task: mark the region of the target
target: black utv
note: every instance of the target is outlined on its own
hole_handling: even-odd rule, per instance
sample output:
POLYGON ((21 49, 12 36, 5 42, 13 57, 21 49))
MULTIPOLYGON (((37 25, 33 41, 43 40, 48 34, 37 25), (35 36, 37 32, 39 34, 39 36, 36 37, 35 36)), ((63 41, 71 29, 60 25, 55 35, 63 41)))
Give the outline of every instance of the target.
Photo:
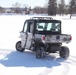
POLYGON ((46 57, 46 53, 54 53, 58 52, 60 56, 60 57, 64 58, 68 58, 69 56, 69 51, 68 47, 64 46, 62 46, 62 43, 68 43, 70 42, 72 38, 71 35, 66 34, 62 34, 61 31, 61 21, 59 20, 54 20, 53 18, 49 17, 35 17, 31 18, 25 21, 22 31, 21 30, 20 35, 21 41, 18 41, 16 44, 16 50, 22 52, 26 49, 31 50, 36 52, 36 58, 44 58, 46 57))

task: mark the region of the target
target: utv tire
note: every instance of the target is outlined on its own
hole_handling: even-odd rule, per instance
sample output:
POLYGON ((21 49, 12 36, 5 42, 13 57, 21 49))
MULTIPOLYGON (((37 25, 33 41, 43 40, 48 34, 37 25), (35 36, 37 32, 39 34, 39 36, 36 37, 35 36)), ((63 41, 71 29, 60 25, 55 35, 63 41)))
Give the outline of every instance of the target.
POLYGON ((46 53, 44 47, 38 47, 36 51, 36 58, 41 59, 41 58, 45 58, 46 57, 46 53))
POLYGON ((59 51, 60 57, 67 59, 69 56, 69 48, 65 46, 62 46, 60 52, 59 51))
POLYGON ((25 49, 21 47, 21 41, 18 41, 16 44, 16 50, 20 52, 23 52, 25 49))

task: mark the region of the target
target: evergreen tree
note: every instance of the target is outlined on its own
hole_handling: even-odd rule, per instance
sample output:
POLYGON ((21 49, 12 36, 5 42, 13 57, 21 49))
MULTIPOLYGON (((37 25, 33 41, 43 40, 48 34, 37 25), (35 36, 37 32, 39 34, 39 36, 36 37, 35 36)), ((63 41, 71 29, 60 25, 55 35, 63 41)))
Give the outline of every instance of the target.
POLYGON ((63 15, 65 12, 65 6, 66 8, 65 1, 64 0, 60 0, 60 3, 58 5, 59 10, 58 10, 60 15, 63 15))
POLYGON ((48 15, 52 15, 52 16, 56 15, 57 8, 57 4, 56 0, 49 0, 48 5, 48 15))
POLYGON ((72 14, 76 14, 76 0, 71 0, 69 4, 70 6, 69 5, 70 15, 70 20, 72 16, 72 14))

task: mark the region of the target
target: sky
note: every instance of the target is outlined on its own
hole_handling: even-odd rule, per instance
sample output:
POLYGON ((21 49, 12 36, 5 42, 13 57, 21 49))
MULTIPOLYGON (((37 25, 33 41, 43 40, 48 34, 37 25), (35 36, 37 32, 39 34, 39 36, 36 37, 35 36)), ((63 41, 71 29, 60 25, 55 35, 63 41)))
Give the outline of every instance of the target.
MULTIPOLYGON (((3 7, 13 7, 11 6, 17 2, 19 2, 23 8, 24 4, 25 4, 32 7, 33 8, 35 6, 39 6, 44 7, 42 6, 46 5, 48 0, 0 0, 0 6, 3 7)), ((67 1, 69 0, 64 0, 67 1)))
POLYGON ((17 1, 18 2, 21 4, 22 4, 22 6, 25 4, 31 6, 31 7, 38 6, 44 6, 46 4, 47 0, 0 0, 0 6, 5 7, 11 7, 13 3, 14 5, 17 1))

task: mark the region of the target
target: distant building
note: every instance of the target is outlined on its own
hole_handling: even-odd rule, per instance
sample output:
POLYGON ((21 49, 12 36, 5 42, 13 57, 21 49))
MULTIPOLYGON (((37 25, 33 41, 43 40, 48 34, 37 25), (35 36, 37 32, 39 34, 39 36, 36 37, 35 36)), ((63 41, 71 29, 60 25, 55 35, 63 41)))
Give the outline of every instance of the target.
POLYGON ((0 14, 5 12, 4 8, 0 7, 0 14))

